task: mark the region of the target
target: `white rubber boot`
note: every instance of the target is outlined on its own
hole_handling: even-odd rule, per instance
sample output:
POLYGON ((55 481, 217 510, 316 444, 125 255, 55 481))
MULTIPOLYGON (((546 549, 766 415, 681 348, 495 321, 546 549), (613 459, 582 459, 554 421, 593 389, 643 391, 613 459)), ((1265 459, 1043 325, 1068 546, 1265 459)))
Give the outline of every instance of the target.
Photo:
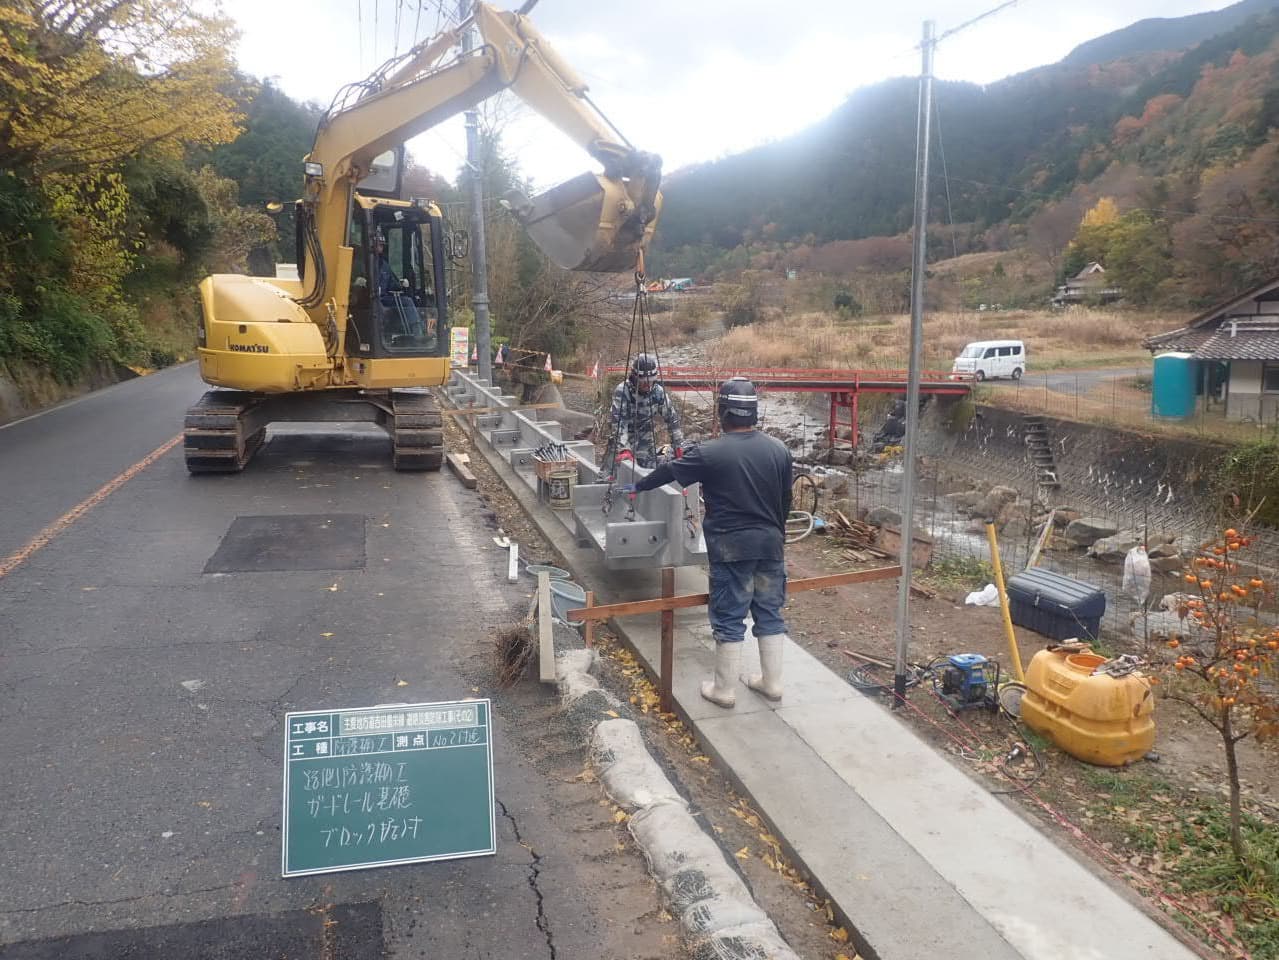
POLYGON ((701 683, 700 692, 704 698, 720 707, 731 708, 735 706, 735 681, 741 658, 742 642, 722 642, 716 641, 714 680, 701 683))
POLYGON ((776 702, 782 700, 782 666, 784 641, 788 638, 783 634, 757 637, 762 674, 742 678, 747 686, 771 701, 776 702))

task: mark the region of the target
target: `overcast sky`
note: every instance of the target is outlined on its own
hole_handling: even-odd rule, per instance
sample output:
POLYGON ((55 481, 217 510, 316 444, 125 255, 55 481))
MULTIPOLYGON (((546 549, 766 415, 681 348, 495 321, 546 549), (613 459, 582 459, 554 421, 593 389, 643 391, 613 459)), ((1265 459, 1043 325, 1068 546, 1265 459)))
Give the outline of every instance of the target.
MULTIPOLYGON (((919 73, 918 41, 924 19, 934 18, 939 34, 999 5, 995 0, 655 0, 541 0, 530 18, 591 86, 592 98, 635 146, 661 154, 667 171, 789 135, 826 115, 856 89, 889 77, 919 73)), ((242 68, 253 75, 273 77, 291 97, 327 104, 339 85, 365 76, 379 62, 434 32, 458 0, 387 0, 221 0, 242 31, 237 57, 242 68)), ((936 72, 942 78, 984 83, 1058 60, 1080 43, 1147 17, 1175 17, 1229 6, 1229 0, 1024 0, 947 40, 937 48, 936 72)), ((536 115, 524 110, 506 127, 505 142, 526 174, 544 188, 592 167, 590 158, 536 115)), ((411 142, 410 149, 422 163, 453 180, 465 151, 460 117, 411 142)), ((518 6, 517 0, 497 0, 498 6, 518 6)))

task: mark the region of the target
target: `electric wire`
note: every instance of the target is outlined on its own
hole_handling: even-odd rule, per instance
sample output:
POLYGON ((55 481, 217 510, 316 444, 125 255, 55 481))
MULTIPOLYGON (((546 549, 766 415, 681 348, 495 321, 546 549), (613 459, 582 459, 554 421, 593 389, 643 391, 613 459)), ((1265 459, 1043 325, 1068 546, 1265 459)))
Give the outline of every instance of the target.
POLYGON ((947 210, 947 222, 950 229, 950 236, 952 243, 952 256, 959 257, 958 252, 952 201, 942 129, 940 113, 940 98, 935 91, 933 99, 936 132, 944 182, 947 210))
POLYGON ((950 29, 945 31, 934 39, 934 45, 969 28, 974 25, 1005 10, 1018 4, 1022 0, 1004 0, 1006 1, 950 29))

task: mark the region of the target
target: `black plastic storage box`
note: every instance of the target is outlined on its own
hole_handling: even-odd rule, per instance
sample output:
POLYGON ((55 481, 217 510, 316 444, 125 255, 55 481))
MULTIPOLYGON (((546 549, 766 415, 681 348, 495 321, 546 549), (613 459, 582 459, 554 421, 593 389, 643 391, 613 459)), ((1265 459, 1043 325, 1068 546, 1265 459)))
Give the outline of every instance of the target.
POLYGON ((1006 585, 1012 622, 1056 640, 1078 639, 1096 641, 1107 598, 1101 589, 1070 577, 1040 568, 1032 568, 1010 578, 1006 585))

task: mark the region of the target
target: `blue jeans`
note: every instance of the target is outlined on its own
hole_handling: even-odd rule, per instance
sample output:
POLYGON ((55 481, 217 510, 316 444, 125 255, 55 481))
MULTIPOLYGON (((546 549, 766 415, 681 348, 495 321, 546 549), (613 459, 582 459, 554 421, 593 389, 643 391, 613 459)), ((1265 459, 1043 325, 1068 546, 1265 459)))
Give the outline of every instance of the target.
POLYGON ((744 560, 733 562, 710 563, 709 572, 709 595, 708 618, 717 642, 739 642, 745 639, 745 618, 748 612, 754 620, 756 637, 786 633, 786 627, 781 615, 786 593, 786 572, 782 560, 744 560))

